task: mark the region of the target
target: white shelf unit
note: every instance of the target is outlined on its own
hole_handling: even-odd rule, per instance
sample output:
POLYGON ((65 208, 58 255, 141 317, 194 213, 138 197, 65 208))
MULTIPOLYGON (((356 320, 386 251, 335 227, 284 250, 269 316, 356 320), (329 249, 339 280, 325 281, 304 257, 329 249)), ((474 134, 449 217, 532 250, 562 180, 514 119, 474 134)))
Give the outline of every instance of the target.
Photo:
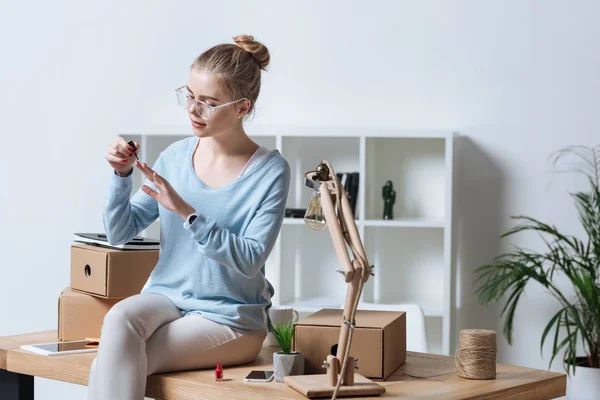
MULTIPOLYGON (((425 313, 430 352, 441 354, 450 354, 452 306, 452 242, 452 198, 453 132, 436 130, 348 129, 329 127, 264 126, 249 124, 246 130, 256 142, 270 149, 278 149, 290 164, 292 176, 287 207, 306 208, 312 191, 303 185, 304 173, 315 168, 322 159, 329 159, 336 172, 359 172, 359 186, 356 210, 356 221, 370 264, 375 265, 374 274, 365 286, 361 301, 387 304, 418 303, 425 313), (382 188, 387 180, 392 180, 396 196, 393 220, 382 220, 383 209, 382 188)), ((272 305, 287 305, 296 308, 302 316, 330 307, 343 307, 346 285, 337 270, 340 266, 335 255, 328 230, 314 231, 305 226, 302 219, 285 218, 279 237, 266 266, 267 279, 276 287, 272 305)), ((122 130, 120 135, 143 143, 140 159, 152 165, 162 150, 171 143, 191 135, 191 129, 186 126, 153 126, 148 128, 122 130)), ((159 226, 156 221, 142 235, 158 238, 159 226)), ((141 184, 141 178, 137 170, 134 176, 136 188, 141 184)))

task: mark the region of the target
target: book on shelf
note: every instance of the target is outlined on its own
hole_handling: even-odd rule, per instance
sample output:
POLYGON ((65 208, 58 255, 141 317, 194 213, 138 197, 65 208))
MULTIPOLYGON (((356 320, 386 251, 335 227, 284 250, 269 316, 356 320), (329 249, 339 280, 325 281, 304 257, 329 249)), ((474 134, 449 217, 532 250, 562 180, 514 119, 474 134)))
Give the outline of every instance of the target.
POLYGON ((337 172, 336 175, 339 182, 343 185, 349 201, 352 212, 356 218, 356 205, 358 196, 359 180, 359 172, 337 172))
POLYGON ((117 245, 113 245, 109 243, 106 234, 102 233, 75 233, 73 239, 75 243, 97 246, 108 248, 124 250, 153 250, 160 249, 160 242, 155 239, 141 237, 139 236, 135 237, 126 243, 117 245))
POLYGON ((306 208, 286 208, 285 211, 284 217, 289 218, 304 218, 304 216, 306 212, 306 208))

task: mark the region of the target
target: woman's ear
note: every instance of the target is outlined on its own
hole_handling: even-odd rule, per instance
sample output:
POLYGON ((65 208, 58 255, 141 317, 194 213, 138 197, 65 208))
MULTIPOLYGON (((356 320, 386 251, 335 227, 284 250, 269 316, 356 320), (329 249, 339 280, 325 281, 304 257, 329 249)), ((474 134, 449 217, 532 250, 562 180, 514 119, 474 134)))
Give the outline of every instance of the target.
POLYGON ((238 114, 238 118, 241 118, 245 116, 249 111, 252 103, 251 100, 247 99, 245 99, 239 103, 238 114))

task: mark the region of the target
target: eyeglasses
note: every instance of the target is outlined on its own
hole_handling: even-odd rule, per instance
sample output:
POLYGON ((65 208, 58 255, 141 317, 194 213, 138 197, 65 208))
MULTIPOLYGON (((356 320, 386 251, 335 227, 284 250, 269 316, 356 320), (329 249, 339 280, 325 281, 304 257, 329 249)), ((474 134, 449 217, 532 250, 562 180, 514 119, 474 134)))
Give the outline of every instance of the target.
POLYGON ((176 89, 176 93, 178 104, 188 111, 193 104, 195 113, 203 119, 206 120, 210 119, 212 113, 216 110, 247 99, 244 98, 216 106, 210 105, 202 101, 194 99, 187 89, 185 85, 176 89))

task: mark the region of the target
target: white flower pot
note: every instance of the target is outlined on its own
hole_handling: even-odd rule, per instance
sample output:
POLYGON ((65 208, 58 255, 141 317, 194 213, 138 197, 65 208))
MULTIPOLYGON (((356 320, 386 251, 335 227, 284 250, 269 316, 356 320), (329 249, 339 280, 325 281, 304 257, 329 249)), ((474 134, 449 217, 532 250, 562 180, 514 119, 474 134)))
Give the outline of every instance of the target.
MULTIPOLYGON (((575 373, 570 375, 567 379, 567 399, 572 400, 595 400, 600 399, 600 368, 592 368, 580 366, 576 366, 575 373)), ((577 361, 584 360, 578 357, 577 361)))
POLYGON ((290 354, 285 354, 282 352, 275 352, 273 355, 273 359, 274 377, 277 382, 283 382, 284 376, 300 375, 304 375, 304 369, 305 359, 303 354, 295 352, 290 354))

